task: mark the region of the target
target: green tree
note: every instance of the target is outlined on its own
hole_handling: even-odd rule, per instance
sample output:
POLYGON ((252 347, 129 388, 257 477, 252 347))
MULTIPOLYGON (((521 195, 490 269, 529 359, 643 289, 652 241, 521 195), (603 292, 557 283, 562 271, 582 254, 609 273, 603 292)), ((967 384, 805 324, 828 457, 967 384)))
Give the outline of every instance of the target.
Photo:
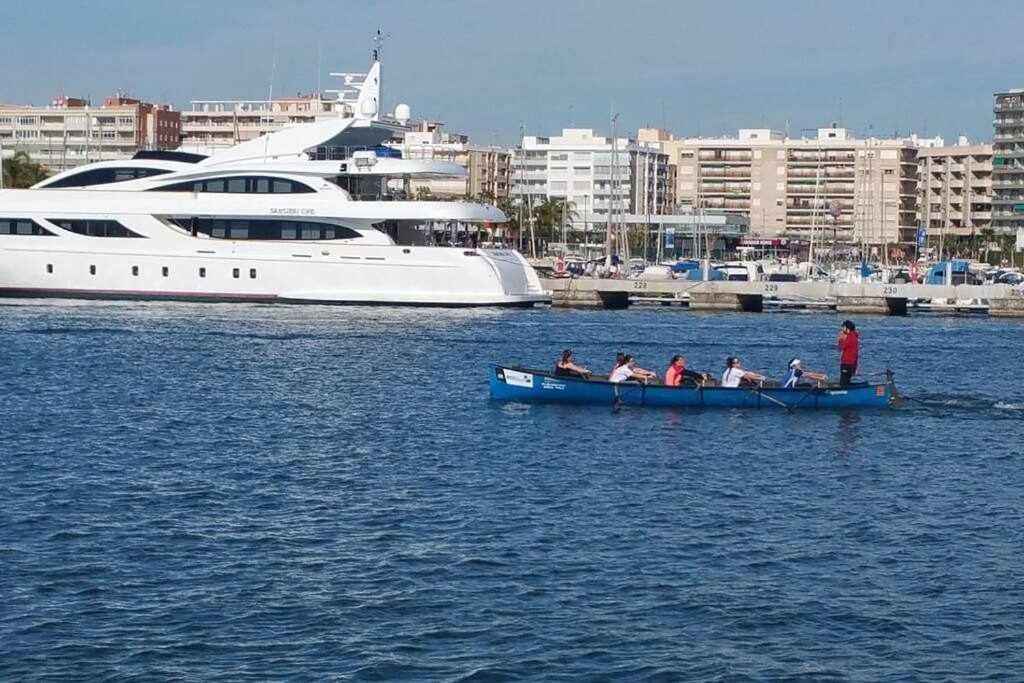
POLYGON ((31 160, 28 154, 22 151, 18 151, 8 158, 3 159, 3 187, 9 189, 15 189, 28 188, 40 182, 49 176, 48 171, 41 165, 31 160))
POLYGON ((521 201, 509 197, 505 197, 498 200, 496 204, 497 208, 503 212, 508 219, 505 228, 509 235, 513 237, 518 236, 520 228, 521 201))
POLYGON ((556 242, 561 240, 561 232, 563 216, 567 224, 571 223, 579 217, 575 209, 575 203, 564 198, 558 197, 549 197, 539 205, 534 207, 533 215, 538 238, 556 242))

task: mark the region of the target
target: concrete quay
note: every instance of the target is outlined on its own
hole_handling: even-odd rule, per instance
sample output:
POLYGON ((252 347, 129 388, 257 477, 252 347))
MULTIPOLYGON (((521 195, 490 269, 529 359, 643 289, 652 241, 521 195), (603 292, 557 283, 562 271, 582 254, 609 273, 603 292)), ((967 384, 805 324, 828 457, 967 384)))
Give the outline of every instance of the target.
POLYGON ((987 302, 989 315, 1008 317, 1024 317, 1024 297, 1007 285, 937 285, 869 283, 861 284, 815 282, 757 282, 658 280, 626 280, 587 278, 563 278, 559 279, 542 279, 542 285, 553 293, 552 306, 619 309, 628 307, 634 298, 641 298, 648 302, 661 300, 666 303, 685 302, 692 310, 762 312, 766 301, 782 300, 792 302, 823 303, 841 313, 860 314, 903 315, 919 300, 942 301, 981 300, 987 302))

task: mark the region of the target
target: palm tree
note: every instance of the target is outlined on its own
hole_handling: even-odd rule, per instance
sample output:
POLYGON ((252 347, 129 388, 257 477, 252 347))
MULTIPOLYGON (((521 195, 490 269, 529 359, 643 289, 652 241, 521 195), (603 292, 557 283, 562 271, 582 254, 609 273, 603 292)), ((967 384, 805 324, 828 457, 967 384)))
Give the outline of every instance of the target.
POLYGON ((560 240, 563 216, 566 222, 573 222, 579 217, 575 209, 575 203, 562 197, 549 197, 542 203, 534 208, 533 216, 537 226, 540 238, 555 242, 560 240))
POLYGON ((23 151, 17 151, 9 158, 3 159, 2 163, 3 171, 3 188, 16 189, 28 188, 40 182, 49 176, 49 172, 41 165, 32 161, 28 154, 23 151))
POLYGON ((510 197, 503 197, 496 202, 497 208, 503 212, 508 219, 505 225, 505 229, 508 233, 510 240, 518 237, 520 229, 521 200, 516 200, 510 197))

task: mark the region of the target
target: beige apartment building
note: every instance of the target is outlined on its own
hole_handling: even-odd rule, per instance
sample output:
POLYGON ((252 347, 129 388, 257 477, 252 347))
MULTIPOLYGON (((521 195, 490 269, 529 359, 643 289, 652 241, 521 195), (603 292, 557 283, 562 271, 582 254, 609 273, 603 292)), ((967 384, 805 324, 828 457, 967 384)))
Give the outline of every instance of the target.
POLYGON ((749 218, 751 236, 773 238, 821 239, 843 243, 890 244, 915 240, 917 220, 917 147, 910 139, 854 139, 845 128, 818 128, 813 137, 794 139, 769 129, 741 129, 735 138, 676 138, 656 129, 640 129, 638 139, 659 143, 676 167, 676 200, 680 205, 739 213, 749 218))
POLYGON ((993 144, 968 144, 963 138, 958 145, 920 148, 918 152, 919 184, 919 224, 926 228, 929 237, 952 235, 971 235, 992 227, 993 169, 993 144))
POLYGON ((0 105, 0 143, 7 153, 22 151, 51 171, 58 172, 89 162, 130 158, 138 151, 146 149, 175 149, 180 143, 180 114, 169 105, 144 102, 119 93, 104 100, 102 106, 93 106, 86 99, 60 96, 47 106, 0 105))
POLYGON ((183 146, 213 149, 232 146, 291 125, 314 122, 318 117, 353 116, 345 104, 335 99, 328 99, 318 93, 270 100, 200 100, 191 102, 191 109, 181 112, 181 137, 183 146))
POLYGON ((448 161, 464 167, 468 176, 460 178, 416 179, 410 183, 410 192, 414 194, 423 189, 428 190, 431 196, 439 198, 467 197, 488 198, 494 202, 508 197, 512 151, 499 147, 472 145, 467 135, 444 132, 441 123, 429 121, 421 121, 409 124, 413 128, 388 145, 401 152, 403 159, 426 159, 448 161))

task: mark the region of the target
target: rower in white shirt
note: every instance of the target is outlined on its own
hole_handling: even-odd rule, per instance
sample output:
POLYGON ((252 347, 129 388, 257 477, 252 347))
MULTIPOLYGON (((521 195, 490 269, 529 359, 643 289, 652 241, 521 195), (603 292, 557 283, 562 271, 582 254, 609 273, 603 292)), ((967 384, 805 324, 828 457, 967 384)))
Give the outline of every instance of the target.
POLYGON ((630 355, 624 354, 609 376, 609 381, 613 383, 620 383, 628 381, 637 381, 641 382, 652 381, 656 381, 657 377, 656 373, 642 368, 636 367, 634 358, 630 355))
POLYGON ((767 378, 765 376, 755 372, 742 369, 739 357, 728 357, 726 361, 726 368, 722 376, 721 387, 735 388, 740 386, 741 381, 746 381, 754 383, 764 382, 767 378))

